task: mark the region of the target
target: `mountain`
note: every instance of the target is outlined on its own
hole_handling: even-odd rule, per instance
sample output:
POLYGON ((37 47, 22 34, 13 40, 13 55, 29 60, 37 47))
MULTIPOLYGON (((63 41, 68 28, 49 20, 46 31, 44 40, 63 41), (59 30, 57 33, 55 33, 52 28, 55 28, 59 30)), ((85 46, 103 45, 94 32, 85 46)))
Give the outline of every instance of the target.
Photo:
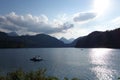
POLYGON ((48 35, 43 34, 39 34, 34 36, 8 36, 8 34, 3 32, 0 32, 0 48, 17 48, 21 47, 28 48, 33 48, 48 47, 65 47, 65 44, 61 41, 60 41, 57 39, 48 35))
POLYGON ((76 39, 73 38, 71 38, 69 39, 70 43, 74 41, 76 39))
POLYGON ((60 41, 64 42, 66 44, 70 43, 69 42, 66 38, 62 37, 61 39, 60 37, 60 41))
MULTIPOLYGON (((68 44, 65 44, 61 41, 55 38, 45 34, 40 34, 32 36, 27 35, 23 36, 9 36, 9 34, 2 32, 0 32, 0 48, 44 48, 59 47, 70 47, 85 48, 120 48, 120 28, 117 29, 109 31, 102 32, 100 31, 95 31, 86 36, 80 37, 76 39, 72 42, 68 44)), ((65 40, 64 37, 63 39, 65 40)))
POLYGON ((12 37, 8 36, 8 34, 3 32, 0 32, 0 48, 11 48, 15 47, 13 48, 20 47, 24 44, 22 42, 18 41, 14 41, 12 37))
POLYGON ((82 37, 78 37, 80 38, 74 39, 70 44, 69 42, 68 47, 75 47, 76 44, 78 40, 82 39, 84 36, 82 37))
POLYGON ((95 31, 84 37, 80 39, 79 38, 76 44, 75 47, 82 48, 100 48, 98 47, 105 48, 120 48, 120 28, 117 29, 109 31, 102 32, 100 31, 95 31))
POLYGON ((23 40, 24 40, 25 43, 27 47, 64 47, 65 46, 63 42, 58 40, 58 39, 55 38, 48 35, 42 34, 37 34, 39 35, 31 36, 23 36, 19 37, 23 40))
POLYGON ((5 34, 7 33, 2 32, 0 32, 0 38, 4 37, 3 38, 9 35, 5 34))
POLYGON ((73 42, 75 39, 73 38, 67 39, 63 37, 59 39, 61 40, 60 41, 64 42, 65 44, 69 44, 73 42))
POLYGON ((66 44, 70 44, 73 40, 74 42, 74 38, 67 39, 63 37, 59 39, 61 40, 60 41, 64 42, 66 44))
POLYGON ((20 36, 15 32, 6 33, 9 35, 7 36, 20 36))

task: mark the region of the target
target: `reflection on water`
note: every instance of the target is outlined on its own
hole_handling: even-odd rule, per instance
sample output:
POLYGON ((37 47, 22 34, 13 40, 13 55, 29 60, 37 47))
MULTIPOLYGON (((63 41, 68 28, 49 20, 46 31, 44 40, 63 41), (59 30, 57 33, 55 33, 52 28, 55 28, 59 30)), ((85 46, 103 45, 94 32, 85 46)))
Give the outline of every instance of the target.
POLYGON ((109 64, 105 61, 109 61, 110 56, 112 49, 91 49, 90 53, 92 54, 90 54, 91 58, 91 62, 94 64, 99 65, 104 65, 102 64, 106 65, 109 64))
POLYGON ((111 56, 112 52, 111 54, 112 49, 91 49, 90 53, 91 61, 91 62, 93 66, 91 70, 93 71, 98 79, 99 80, 112 80, 114 70, 112 70, 109 68, 110 58, 111 60, 111 56))
POLYGON ((54 76, 58 77, 62 80, 63 80, 64 77, 72 78, 75 77, 80 78, 80 80, 117 80, 118 77, 120 77, 120 49, 108 49, 98 48, 94 49, 90 48, 86 49, 74 48, 32 48, 34 49, 29 48, 27 49, 0 49, 0 74, 4 74, 7 72, 13 71, 17 69, 21 68, 26 71, 36 70, 40 68, 45 68, 47 69, 47 73, 46 74, 50 76, 54 76), (40 55, 40 57, 44 59, 42 62, 31 62, 29 59, 34 56, 37 56, 35 55, 40 55))

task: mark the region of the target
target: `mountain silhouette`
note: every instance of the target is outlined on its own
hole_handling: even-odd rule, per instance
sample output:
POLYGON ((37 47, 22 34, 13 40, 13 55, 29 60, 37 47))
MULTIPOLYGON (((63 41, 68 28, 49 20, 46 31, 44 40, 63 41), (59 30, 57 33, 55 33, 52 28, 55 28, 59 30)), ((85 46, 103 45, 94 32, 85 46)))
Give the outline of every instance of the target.
POLYGON ((102 32, 100 31, 95 31, 84 37, 78 40, 75 46, 75 47, 82 48, 100 48, 98 47, 103 48, 120 48, 120 28, 117 29, 109 31, 102 32))
POLYGON ((50 48, 55 47, 53 48, 60 47, 70 47, 85 48, 120 48, 120 28, 117 29, 116 29, 109 31, 101 32, 103 31, 95 31, 91 33, 86 36, 80 37, 76 39, 72 42, 68 44, 66 44, 60 40, 59 40, 54 37, 44 34, 40 34, 32 36, 28 35, 22 36, 11 36, 7 33, 3 32, 0 32, 0 48, 50 48))
POLYGON ((15 32, 6 33, 9 35, 7 36, 20 36, 15 32))
POLYGON ((26 48, 33 48, 48 47, 65 47, 65 44, 61 41, 55 38, 48 35, 43 34, 39 34, 34 36, 27 36, 29 35, 25 36, 8 36, 8 34, 3 32, 0 32, 0 48, 20 48, 18 47, 26 48))
POLYGON ((61 37, 60 40, 61 41, 65 43, 65 44, 69 44, 76 39, 73 38, 67 39, 63 37, 61 37))

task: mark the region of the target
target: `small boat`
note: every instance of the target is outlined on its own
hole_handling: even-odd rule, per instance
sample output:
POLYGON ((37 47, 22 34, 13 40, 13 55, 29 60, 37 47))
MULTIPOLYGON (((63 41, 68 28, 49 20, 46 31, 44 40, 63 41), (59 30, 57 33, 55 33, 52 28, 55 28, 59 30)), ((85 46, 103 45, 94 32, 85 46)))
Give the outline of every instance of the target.
POLYGON ((32 58, 29 60, 36 62, 42 61, 43 60, 40 56, 36 56, 32 58))

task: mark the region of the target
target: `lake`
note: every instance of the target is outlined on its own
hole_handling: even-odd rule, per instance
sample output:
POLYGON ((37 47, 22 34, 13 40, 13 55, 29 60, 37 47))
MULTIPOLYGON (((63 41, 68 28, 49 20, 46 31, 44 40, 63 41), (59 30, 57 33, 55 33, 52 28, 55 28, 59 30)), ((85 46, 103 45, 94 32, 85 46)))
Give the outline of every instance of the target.
POLYGON ((55 76, 61 78, 61 79, 65 77, 71 78, 76 77, 81 79, 82 80, 117 80, 118 77, 120 77, 120 49, 116 49, 98 48, 85 48, 87 49, 81 48, 24 48, 22 49, 0 49, 0 74, 4 74, 7 72, 14 71, 20 68, 21 68, 25 71, 32 71, 37 70, 41 68, 46 68, 47 70, 46 74, 51 76, 55 76), (40 55, 44 60, 40 62, 34 62, 30 61, 30 58, 40 55))

